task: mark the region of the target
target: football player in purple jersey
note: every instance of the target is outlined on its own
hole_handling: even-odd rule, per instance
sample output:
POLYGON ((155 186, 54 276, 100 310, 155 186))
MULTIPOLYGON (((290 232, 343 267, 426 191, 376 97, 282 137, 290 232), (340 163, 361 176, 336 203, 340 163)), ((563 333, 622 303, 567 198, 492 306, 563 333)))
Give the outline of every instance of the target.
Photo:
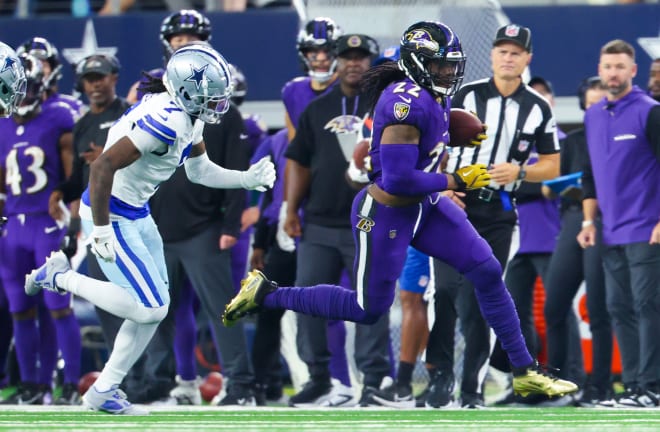
POLYGON ((285 84, 282 90, 282 97, 285 107, 285 123, 289 133, 289 142, 293 139, 300 115, 310 102, 317 97, 326 93, 336 82, 337 77, 336 72, 337 59, 334 53, 334 47, 338 38, 342 33, 340 27, 330 18, 319 17, 311 20, 300 31, 297 38, 296 47, 303 69, 307 75, 295 78, 285 84))
POLYGON ((513 391, 524 395, 538 393, 554 396, 575 392, 579 389, 574 383, 557 379, 540 368, 527 350, 513 302, 502 280, 502 269, 488 245, 469 222, 465 213, 449 199, 439 195, 445 189, 472 190, 486 186, 491 180, 484 164, 468 165, 449 175, 436 171, 450 137, 448 131, 450 99, 462 82, 466 59, 457 35, 447 25, 437 22, 419 22, 410 26, 403 34, 401 41, 401 58, 397 64, 387 63, 372 69, 365 79, 365 86, 375 97, 373 135, 370 153, 371 161, 370 184, 355 195, 351 217, 356 248, 355 275, 357 291, 334 285, 319 285, 312 287, 279 287, 258 271, 252 271, 244 281, 241 291, 225 308, 223 323, 230 325, 259 307, 289 309, 316 316, 371 324, 388 311, 394 299, 396 278, 401 274, 409 244, 424 253, 447 262, 473 283, 482 313, 502 343, 514 370, 513 391))
POLYGON ((72 172, 72 129, 77 115, 68 105, 43 103, 46 90, 45 73, 42 62, 30 54, 21 56, 27 77, 27 93, 12 118, 0 120, 0 183, 7 198, 0 205, 8 219, 3 236, 3 259, 0 265, 0 271, 13 320, 15 346, 20 369, 21 385, 16 393, 8 398, 4 403, 21 404, 42 404, 44 393, 49 391, 57 359, 57 347, 61 350, 64 361, 64 384, 76 385, 80 376, 80 359, 81 351, 80 330, 71 306, 71 295, 61 296, 51 293, 29 298, 23 290, 23 278, 30 269, 43 263, 50 252, 58 250, 65 222, 54 220, 48 213, 48 197, 55 186, 72 172), (41 302, 45 304, 51 315, 37 315, 41 302), (41 332, 42 328, 54 327, 54 334, 41 332), (42 340, 50 336, 52 341, 42 340))
MULTIPOLYGON (((209 19, 198 11, 189 9, 182 9, 169 15, 162 20, 159 36, 163 50, 163 65, 166 65, 173 52, 184 45, 198 41, 203 41, 210 42, 212 29, 209 19)), ((143 72, 142 78, 133 84, 125 99, 132 105, 142 98, 144 92, 141 87, 149 84, 149 76, 162 77, 164 72, 164 68, 151 69, 148 73, 143 72)))
POLYGON ((61 70, 62 66, 57 48, 53 44, 43 37, 34 37, 23 42, 17 49, 17 54, 21 56, 29 54, 37 58, 42 62, 42 66, 44 70, 44 84, 45 88, 44 99, 44 105, 55 103, 63 103, 69 106, 76 112, 77 116, 81 115, 85 109, 83 104, 78 98, 58 92, 58 82, 62 76, 61 70))

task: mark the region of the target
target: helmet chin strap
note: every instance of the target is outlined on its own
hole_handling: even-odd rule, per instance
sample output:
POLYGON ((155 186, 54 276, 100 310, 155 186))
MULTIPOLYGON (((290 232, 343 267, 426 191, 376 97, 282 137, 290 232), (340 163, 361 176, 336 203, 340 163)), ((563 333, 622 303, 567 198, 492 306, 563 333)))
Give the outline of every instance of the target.
POLYGON ((428 85, 423 85, 416 80, 405 65, 401 58, 398 62, 399 68, 404 71, 407 77, 421 86, 429 89, 434 95, 439 96, 447 96, 451 93, 451 88, 441 87, 435 85, 432 78, 429 73, 421 62, 413 52, 409 55, 417 67, 420 71, 424 71, 429 76, 430 84, 428 85))
POLYGON ((48 77, 44 82, 44 87, 47 89, 51 87, 61 76, 61 73, 62 65, 60 64, 53 69, 48 77))
POLYGON ((308 61, 306 59, 305 61, 309 70, 308 74, 311 78, 320 83, 324 84, 330 80, 334 74, 336 69, 337 60, 334 59, 328 71, 324 72, 320 72, 314 71, 308 61))

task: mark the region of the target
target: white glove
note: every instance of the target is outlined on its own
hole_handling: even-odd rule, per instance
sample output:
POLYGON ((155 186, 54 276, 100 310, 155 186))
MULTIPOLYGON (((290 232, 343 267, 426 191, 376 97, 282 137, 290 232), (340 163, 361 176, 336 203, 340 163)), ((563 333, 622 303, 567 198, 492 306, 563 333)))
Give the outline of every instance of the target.
POLYGON ((98 257, 109 263, 115 262, 116 258, 115 245, 116 240, 114 234, 113 229, 111 225, 105 225, 103 226, 94 226, 90 238, 91 251, 98 257))
POLYGON ((203 132, 205 124, 202 120, 198 119, 196 119, 193 126, 192 137, 192 144, 195 145, 199 144, 203 139, 203 132))
POLYGON ((349 166, 347 170, 347 174, 350 179, 354 182, 359 183, 369 183, 368 173, 358 168, 355 164, 354 160, 352 158, 349 163, 349 166))
POLYGON ((262 192, 266 192, 266 187, 271 188, 273 187, 276 176, 276 171, 274 165, 271 161, 270 156, 265 156, 256 163, 250 166, 248 170, 241 172, 240 184, 242 188, 250 190, 256 190, 262 192))
POLYGON ((286 218, 287 208, 288 206, 286 201, 284 201, 280 208, 276 238, 277 243, 281 250, 288 252, 292 252, 296 250, 296 245, 294 239, 289 236, 284 230, 284 226, 286 218))

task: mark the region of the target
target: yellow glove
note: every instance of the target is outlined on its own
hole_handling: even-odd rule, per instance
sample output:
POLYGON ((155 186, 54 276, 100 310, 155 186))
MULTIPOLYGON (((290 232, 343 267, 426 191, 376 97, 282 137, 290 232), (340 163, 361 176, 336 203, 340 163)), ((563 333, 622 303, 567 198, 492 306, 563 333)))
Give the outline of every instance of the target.
POLYGON ((453 177, 458 186, 455 190, 472 190, 482 188, 488 185, 491 181, 491 177, 487 170, 486 165, 482 164, 473 164, 459 169, 452 174, 453 177))
POLYGON ((482 124, 483 129, 482 133, 478 134, 472 139, 470 141, 469 145, 472 147, 480 146, 484 140, 486 140, 488 136, 486 133, 487 129, 487 125, 486 124, 482 124))

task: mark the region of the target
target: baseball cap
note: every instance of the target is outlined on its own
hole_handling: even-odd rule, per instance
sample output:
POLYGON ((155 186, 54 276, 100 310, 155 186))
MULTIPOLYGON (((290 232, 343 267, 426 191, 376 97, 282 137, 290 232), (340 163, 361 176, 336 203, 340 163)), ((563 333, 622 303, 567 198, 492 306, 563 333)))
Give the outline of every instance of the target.
POLYGON ((107 75, 115 73, 118 73, 119 67, 117 60, 113 58, 104 55, 96 54, 87 57, 81 61, 78 67, 78 75, 82 77, 88 74, 94 73, 102 75, 107 75))
POLYGON ((531 30, 529 28, 521 26, 517 24, 509 24, 499 28, 492 46, 496 46, 502 42, 512 42, 520 46, 530 53, 532 52, 531 30))
POLYGON ((544 87, 545 87, 546 91, 554 96, 554 92, 553 87, 551 82, 539 76, 533 76, 527 84, 531 87, 535 85, 540 85, 544 87))
POLYGON ((375 57, 379 55, 379 50, 378 43, 372 37, 362 34, 348 34, 338 38, 336 52, 338 56, 340 56, 349 50, 356 49, 364 51, 369 55, 375 57))
POLYGON ((387 61, 391 61, 395 62, 399 60, 400 56, 400 45, 396 45, 392 46, 386 48, 382 51, 377 59, 373 61, 374 66, 379 65, 387 61))

